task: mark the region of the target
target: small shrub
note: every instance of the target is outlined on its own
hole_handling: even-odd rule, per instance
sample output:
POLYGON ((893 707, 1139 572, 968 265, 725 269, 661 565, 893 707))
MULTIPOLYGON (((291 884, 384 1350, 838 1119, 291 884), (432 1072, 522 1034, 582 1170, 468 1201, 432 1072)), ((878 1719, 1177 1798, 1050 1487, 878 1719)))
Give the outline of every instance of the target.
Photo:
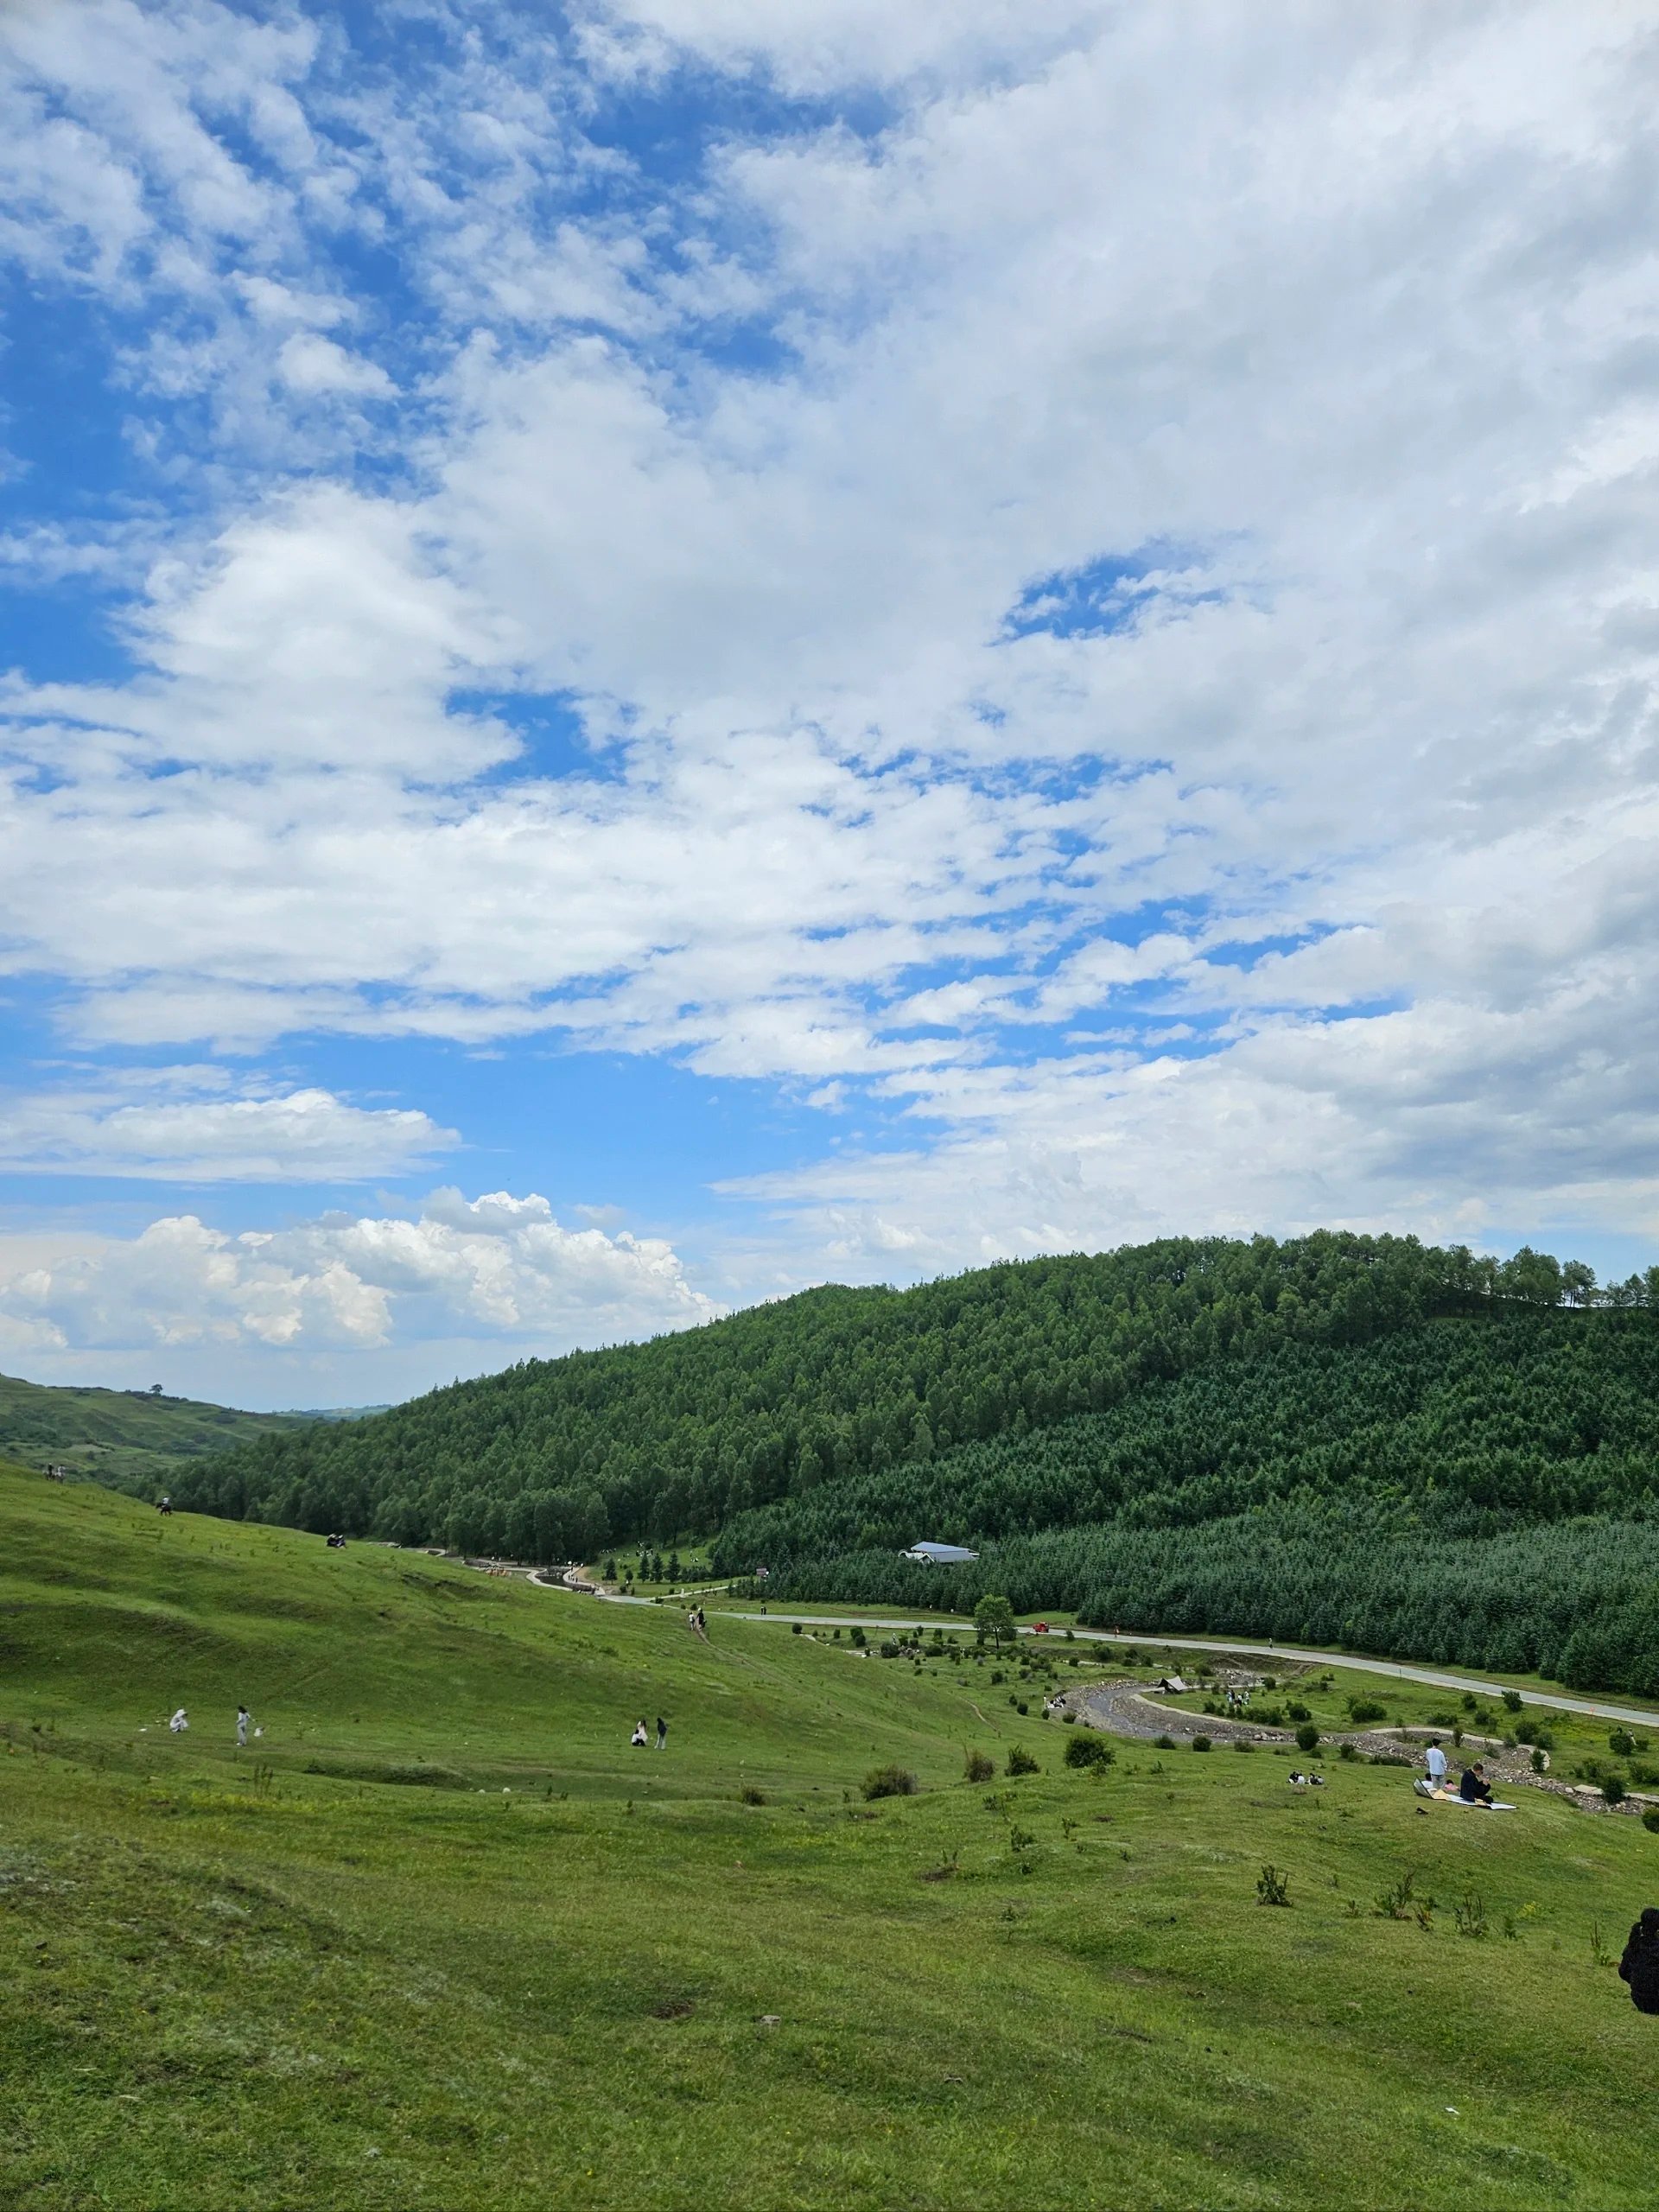
POLYGON ((1618 1726, 1610 1732, 1607 1739, 1609 1747, 1616 1756, 1625 1758, 1633 1757, 1637 1748, 1634 1738, 1627 1729, 1618 1726))
POLYGON ((1532 1771, 1541 1774, 1547 1770, 1549 1763, 1548 1753, 1541 1748, 1535 1747, 1530 1753, 1530 1764, 1532 1771))
POLYGON ((1240 1753, 1254 1753, 1257 1749, 1256 1744, 1247 1738, 1237 1738, 1233 1741, 1232 1747, 1235 1751, 1240 1753))
POLYGON ((1320 1732, 1317 1726, 1310 1722, 1306 1722, 1296 1728, 1295 1743, 1303 1752, 1313 1752, 1320 1740, 1320 1732))
POLYGON ((1166 1732, 1154 1738, 1154 1747, 1162 1750, 1172 1750, 1177 1747, 1175 1739, 1166 1732))
POLYGON ((1298 1701, 1288 1701, 1285 1708, 1288 1718, 1294 1722, 1300 1724, 1309 1722, 1312 1719, 1311 1710, 1305 1705, 1298 1701))
POLYGON ((1256 1885, 1257 1902, 1263 1906, 1289 1907, 1291 1902, 1288 1893, 1288 1877, 1270 1864, 1263 1866, 1256 1885))
POLYGON ((1650 1833, 1659 1834, 1659 1808, 1650 1808, 1643 1811, 1641 1816, 1643 1827, 1650 1833))
POLYGON ((1414 1872, 1408 1869, 1394 1883, 1377 1894, 1375 1909, 1377 1916, 1400 1921, 1407 1920, 1418 1904, 1415 1890, 1414 1872))
POLYGON ((1077 1734, 1066 1740, 1064 1754, 1065 1764, 1074 1770, 1103 1769, 1115 1763, 1116 1755, 1114 1748, 1099 1734, 1090 1732, 1077 1734))
POLYGON ((991 1756, 976 1746, 966 1751, 964 1761, 964 1778, 970 1783, 982 1783, 993 1778, 995 1771, 995 1762, 991 1756))
POLYGON ((1387 1707, 1374 1698, 1357 1696, 1347 1700, 1347 1710, 1350 1719, 1358 1727, 1387 1719, 1387 1707))
POLYGON ((988 1680, 992 1686, 999 1686, 1005 1682, 1007 1678, 1006 1675, 1001 1669, 993 1669, 988 1680))
POLYGON ((1522 1708, 1523 1700, 1521 1693, 1513 1689, 1507 1689, 1503 1692, 1503 1701, 1505 1707, 1510 1713, 1519 1712, 1522 1708))
POLYGON ((748 1806, 764 1806, 767 1802, 765 1793, 758 1787, 753 1784, 744 1784, 739 1791, 740 1801, 748 1806))
POLYGON ((1026 1700, 1021 1699, 1014 1700, 1016 1710, 1020 1716, 1028 1716, 1029 1709, 1028 1703, 1026 1700))
POLYGON ((1616 1806, 1624 1802, 1628 1793, 1624 1780, 1616 1774, 1609 1774, 1602 1780, 1601 1789, 1605 1802, 1610 1806, 1616 1806))
POLYGON ((1212 1748, 1211 1739, 1208 1736, 1198 1735, 1192 1739, 1191 1749, 1195 1752, 1210 1752, 1212 1748))
POLYGON ((849 1630, 849 1637, 852 1643, 858 1648, 864 1648, 868 1643, 867 1635, 861 1627, 855 1625, 849 1630))
POLYGON ((889 1639, 882 1642, 879 1648, 880 1656, 886 1659, 896 1658, 899 1655, 899 1649, 898 1643, 889 1639))
POLYGON ((1476 1940, 1484 1939, 1488 1933, 1484 1899, 1480 1893, 1471 1891, 1453 1908, 1457 1931, 1459 1936, 1476 1940))
POLYGON ((917 1794, 919 1785, 914 1773, 895 1764, 873 1770, 866 1775, 861 1786, 863 1796, 868 1800, 917 1794))
POLYGON ((798 1622, 791 1624, 791 1634, 798 1636, 801 1635, 803 1631, 803 1624, 798 1622))
POLYGON ((1011 1777, 1038 1773, 1041 1770, 1039 1763, 1033 1755, 1022 1746, 1017 1745, 1010 1748, 1006 1763, 1005 1772, 1011 1777))
POLYGON ((1476 1711, 1478 1701, 1473 1693, 1465 1692, 1462 1695, 1460 1701, 1462 1708, 1465 1712, 1471 1713, 1476 1711))

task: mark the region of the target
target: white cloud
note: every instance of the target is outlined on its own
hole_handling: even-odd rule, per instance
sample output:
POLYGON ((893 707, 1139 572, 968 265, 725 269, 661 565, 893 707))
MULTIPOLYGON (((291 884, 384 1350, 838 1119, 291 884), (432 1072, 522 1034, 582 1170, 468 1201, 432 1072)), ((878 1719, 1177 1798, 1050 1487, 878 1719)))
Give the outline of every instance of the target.
POLYGON ((435 1192, 415 1218, 328 1216, 276 1231, 223 1232, 190 1214, 159 1219, 131 1239, 68 1239, 56 1257, 41 1234, 22 1241, 15 1257, 0 1236, 0 1341, 35 1355, 138 1351, 232 1359, 251 1347, 295 1356, 295 1363, 321 1351, 376 1352, 393 1342, 461 1339, 493 1345, 498 1363, 509 1350, 550 1352, 696 1325, 721 1309, 691 1285, 673 1248, 660 1240, 560 1225, 544 1198, 495 1192, 469 1203, 452 1190, 435 1192))
POLYGON ((210 303, 211 339, 183 323, 141 373, 213 397, 219 446, 253 477, 191 477, 221 520, 155 564, 128 620, 140 672, 128 683, 12 685, 10 780, 0 799, 0 919, 12 971, 56 979, 68 1022, 95 1041, 249 1046, 302 1028, 503 1043, 541 1030, 799 1086, 829 1108, 868 1091, 916 1114, 913 1159, 843 1161, 770 1185, 802 1252, 909 1251, 917 1266, 1182 1224, 1459 1217, 1472 1207, 1645 1206, 1641 1097, 1656 990, 1652 289, 1645 142, 1656 43, 1628 14, 1537 7, 1299 16, 1135 6, 897 8, 865 0, 595 0, 581 16, 586 63, 527 16, 493 12, 436 65, 353 79, 298 16, 268 29, 206 3, 143 13, 99 0, 102 59, 80 57, 51 13, 22 11, 11 151, 25 261, 117 296, 210 303), (643 99, 683 61, 820 100, 847 86, 881 93, 882 128, 733 119, 687 189, 581 129, 619 75, 643 99), (593 747, 592 767, 546 774, 512 734, 512 694, 575 698, 593 747), (382 490, 352 478, 309 397, 385 401, 382 490), (414 342, 353 285, 334 238, 373 238, 425 309, 414 342), (1070 636, 1033 624, 1093 593, 1096 619, 1070 636), (1174 1062, 1157 1041, 1178 1029, 1205 1053, 1174 1062))
POLYGON ((417 1109, 357 1107, 320 1088, 238 1094, 221 1071, 186 1068, 98 1077, 24 1095, 0 1093, 0 1168, 28 1173, 74 1173, 200 1184, 229 1181, 328 1183, 407 1174, 459 1141, 417 1109))
POLYGON ((290 389, 303 395, 350 394, 365 397, 389 397, 396 389, 384 369, 315 332, 296 332, 283 340, 277 357, 280 375, 290 389))

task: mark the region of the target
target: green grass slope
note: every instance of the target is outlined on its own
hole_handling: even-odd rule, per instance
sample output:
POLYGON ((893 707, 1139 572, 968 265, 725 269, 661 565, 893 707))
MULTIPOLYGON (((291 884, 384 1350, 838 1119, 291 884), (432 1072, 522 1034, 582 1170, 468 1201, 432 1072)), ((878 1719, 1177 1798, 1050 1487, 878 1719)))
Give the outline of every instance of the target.
POLYGON ((0 1455, 36 1468, 60 1462, 79 1475, 121 1487, 170 1486, 183 1463, 302 1426, 302 1416, 251 1413, 191 1400, 91 1387, 42 1385, 0 1375, 0 1455))
POLYGON ((1418 1809, 1398 1770, 1341 1765, 1317 1799, 1293 1798, 1279 1760, 1123 1747, 1096 1778, 1064 1767, 1065 1729, 1014 1712, 987 1661, 885 1662, 756 1619, 712 1619, 706 1647, 671 1609, 607 1607, 404 1554, 180 1515, 165 1523, 120 1496, 0 1471, 0 2199, 41 2212, 277 2212, 277 2208, 737 2207, 772 2212, 1069 2202, 1153 2208, 1644 2206, 1651 2198, 1655 2034, 1602 1961, 1659 1885, 1659 1842, 1632 1819, 1580 1815, 1538 1794, 1503 1818, 1418 1809), (1004 1755, 1020 1741, 1044 1770, 988 1786, 960 1780, 964 1742, 1004 1755), (917 1770, 919 1796, 867 1805, 857 1780, 890 1759, 917 1770), (1379 1917, 1372 1901, 1410 1869, 1427 1919, 1379 1917), (628 1749, 632 1720, 670 1719, 666 1753, 628 1749), (1287 1872, 1290 1910, 1255 1903, 1264 1861, 1287 1872), (267 1732, 244 1756, 231 1743, 238 1696, 267 1732), (1460 1936, 1451 1906, 1478 1895, 1490 1934, 1460 1936), (164 1716, 182 1702, 194 1725, 175 1739, 164 1716))

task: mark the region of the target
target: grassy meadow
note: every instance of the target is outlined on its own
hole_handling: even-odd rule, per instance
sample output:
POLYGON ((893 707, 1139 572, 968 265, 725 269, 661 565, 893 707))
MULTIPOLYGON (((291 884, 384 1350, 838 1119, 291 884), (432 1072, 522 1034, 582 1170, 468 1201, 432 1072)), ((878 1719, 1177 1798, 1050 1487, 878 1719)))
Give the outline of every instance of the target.
POLYGON ((885 1659, 768 1621, 712 1618, 704 1646, 674 1607, 613 1607, 399 1551, 180 1515, 0 1471, 0 2202, 44 2212, 270 2212, 334 2208, 959 2208, 1070 2203, 1123 2208, 1646 2206, 1659 2142, 1651 2105, 1659 2024, 1634 2012, 1610 1964, 1638 1906, 1659 1899, 1659 1840, 1633 1819, 1582 1815, 1535 1791, 1503 1819, 1418 1807, 1400 1770, 1334 1763, 1317 1798, 1287 1789, 1283 1760, 1122 1745, 1097 1773, 1065 1766, 1071 1730, 1016 1711, 1017 1661, 885 1659), (918 1776, 918 1795, 866 1802, 861 1777, 894 1762, 918 1776), (633 1721, 670 1720, 665 1752, 629 1748, 633 1721), (1288 1879, 1288 1910, 1257 1903, 1264 1865, 1288 1879), (238 1698, 266 1732, 243 1754, 232 1743, 238 1698), (996 1758, 994 1781, 963 1780, 967 1746, 996 1758), (1042 1770, 1006 1776, 1016 1745, 1042 1770))

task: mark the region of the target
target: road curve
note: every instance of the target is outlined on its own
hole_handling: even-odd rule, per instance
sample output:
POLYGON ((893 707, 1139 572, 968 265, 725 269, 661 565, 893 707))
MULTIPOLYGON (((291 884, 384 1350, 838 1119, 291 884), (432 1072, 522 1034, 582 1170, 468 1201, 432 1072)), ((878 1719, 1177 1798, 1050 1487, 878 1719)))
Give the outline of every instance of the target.
MULTIPOLYGON (((1276 1642, 1254 1643, 1221 1637, 1197 1638, 1147 1632, 1133 1633, 1076 1629, 1075 1640, 1104 1644, 1219 1653, 1232 1652, 1249 1657, 1283 1658, 1387 1676, 1421 1685, 1500 1697, 1507 1686, 1479 1677, 1276 1642)), ((715 1608, 714 1618, 816 1627, 857 1627, 877 1630, 908 1630, 917 1625, 916 1616, 823 1616, 768 1611, 766 1614, 715 1608)), ((1568 1713, 1659 1728, 1659 1710, 1530 1689, 1524 1694, 1529 1703, 1568 1713)), ((929 1616, 930 1624, 970 1630, 975 1624, 969 1618, 929 1616)), ((595 1591, 602 1602, 651 1605, 657 1600, 595 1591)), ((1034 1629, 1020 1625, 1016 1635, 1033 1636, 1034 1629)), ((553 1588, 564 1586, 537 1581, 538 1587, 553 1588)))

